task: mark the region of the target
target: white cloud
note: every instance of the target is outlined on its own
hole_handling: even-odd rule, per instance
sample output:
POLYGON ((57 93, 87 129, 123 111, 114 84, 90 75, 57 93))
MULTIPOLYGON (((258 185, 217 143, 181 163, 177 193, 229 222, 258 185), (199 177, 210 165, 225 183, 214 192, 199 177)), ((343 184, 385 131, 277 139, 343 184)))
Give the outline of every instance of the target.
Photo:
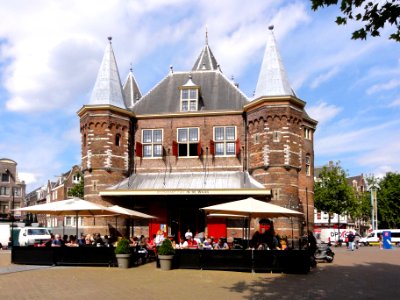
POLYGON ((307 107, 307 111, 312 118, 318 121, 320 125, 329 121, 337 116, 338 114, 342 109, 341 108, 334 105, 330 105, 325 102, 320 102, 317 106, 313 106, 307 107))
POLYGON ((381 91, 385 91, 394 89, 398 87, 400 87, 400 80, 398 79, 393 79, 388 82, 379 84, 376 84, 371 87, 372 88, 367 89, 367 94, 370 95, 381 91))
POLYGON ((389 104, 389 107, 399 107, 400 105, 400 98, 398 99, 396 99, 389 104))
POLYGON ((332 69, 325 73, 321 74, 318 76, 311 82, 310 87, 313 89, 317 88, 319 85, 327 81, 336 75, 340 70, 340 68, 336 66, 332 68, 332 69))

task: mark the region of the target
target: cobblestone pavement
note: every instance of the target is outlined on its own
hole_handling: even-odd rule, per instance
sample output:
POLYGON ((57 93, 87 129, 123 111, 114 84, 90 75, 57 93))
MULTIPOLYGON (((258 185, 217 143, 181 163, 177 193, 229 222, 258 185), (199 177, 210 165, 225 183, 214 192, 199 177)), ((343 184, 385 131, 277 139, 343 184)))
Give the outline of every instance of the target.
POLYGON ((307 275, 257 273, 257 274, 234 272, 194 270, 180 270, 164 271, 156 269, 155 262, 129 269, 123 269, 103 267, 60 267, 11 265, 9 251, 0 251, 0 299, 41 299, 45 298, 70 299, 132 299, 203 299, 207 298, 214 299, 339 299, 400 299, 399 277, 400 273, 400 247, 389 250, 381 250, 376 247, 364 247, 352 252, 342 248, 333 248, 336 254, 334 263, 321 263, 307 275))

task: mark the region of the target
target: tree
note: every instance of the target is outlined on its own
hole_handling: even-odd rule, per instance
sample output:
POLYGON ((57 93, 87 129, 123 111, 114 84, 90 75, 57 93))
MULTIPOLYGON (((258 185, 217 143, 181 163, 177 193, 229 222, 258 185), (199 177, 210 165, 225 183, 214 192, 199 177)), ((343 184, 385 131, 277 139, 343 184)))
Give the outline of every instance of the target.
POLYGON ((69 190, 68 195, 69 196, 77 197, 79 198, 83 198, 84 194, 84 180, 82 175, 79 183, 75 185, 69 190))
POLYGON ((340 215, 348 212, 355 208, 355 195, 353 189, 347 182, 346 173, 341 167, 339 161, 334 165, 324 166, 315 183, 314 196, 314 205, 317 210, 328 212, 329 214, 335 213, 340 215))
POLYGON ((400 174, 396 173, 389 172, 385 176, 379 183, 380 188, 378 191, 378 217, 381 228, 398 228, 400 225, 400 174))
MULTIPOLYGON (((369 34, 373 37, 380 36, 381 31, 385 25, 395 26, 394 33, 390 34, 389 40, 390 38, 400 43, 400 1, 398 0, 377 1, 369 0, 340 0, 340 9, 343 15, 336 18, 336 23, 339 25, 346 25, 349 20, 354 20, 358 22, 362 22, 363 26, 352 33, 352 39, 366 39, 369 34)), ((312 4, 312 8, 315 12, 320 7, 335 5, 338 5, 339 0, 311 0, 312 4)))

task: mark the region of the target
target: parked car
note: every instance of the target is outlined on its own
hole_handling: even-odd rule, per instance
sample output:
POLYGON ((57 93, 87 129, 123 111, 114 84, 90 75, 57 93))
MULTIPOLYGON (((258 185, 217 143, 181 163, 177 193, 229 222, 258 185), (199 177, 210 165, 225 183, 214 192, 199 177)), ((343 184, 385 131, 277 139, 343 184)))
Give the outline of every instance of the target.
POLYGON ((51 237, 49 230, 47 228, 37 227, 24 227, 20 229, 19 233, 18 242, 19 246, 33 246, 39 244, 41 244, 46 241, 52 238, 51 237))

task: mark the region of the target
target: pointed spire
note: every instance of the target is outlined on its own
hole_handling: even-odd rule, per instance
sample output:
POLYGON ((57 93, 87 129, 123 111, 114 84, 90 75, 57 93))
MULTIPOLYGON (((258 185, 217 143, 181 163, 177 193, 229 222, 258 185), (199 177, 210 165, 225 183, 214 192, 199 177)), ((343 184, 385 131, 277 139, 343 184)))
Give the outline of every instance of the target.
POLYGON ((126 107, 132 107, 142 96, 138 85, 135 79, 133 72, 132 66, 131 64, 130 70, 123 86, 123 90, 125 102, 126 107))
POLYGON ((215 70, 219 70, 219 65, 216 60, 208 44, 208 32, 206 28, 206 30, 205 45, 203 49, 195 63, 192 69, 192 71, 196 71, 215 70))
POLYGON ((262 96, 295 96, 295 95, 290 85, 284 66, 277 47, 275 38, 273 32, 273 26, 269 26, 268 29, 269 29, 267 43, 263 60, 257 84, 255 93, 254 98, 258 98, 262 96))
POLYGON ((124 101, 122 89, 121 82, 112 46, 112 37, 108 37, 109 42, 106 47, 104 55, 90 99, 90 104, 108 104, 116 106, 122 108, 126 109, 124 101))

